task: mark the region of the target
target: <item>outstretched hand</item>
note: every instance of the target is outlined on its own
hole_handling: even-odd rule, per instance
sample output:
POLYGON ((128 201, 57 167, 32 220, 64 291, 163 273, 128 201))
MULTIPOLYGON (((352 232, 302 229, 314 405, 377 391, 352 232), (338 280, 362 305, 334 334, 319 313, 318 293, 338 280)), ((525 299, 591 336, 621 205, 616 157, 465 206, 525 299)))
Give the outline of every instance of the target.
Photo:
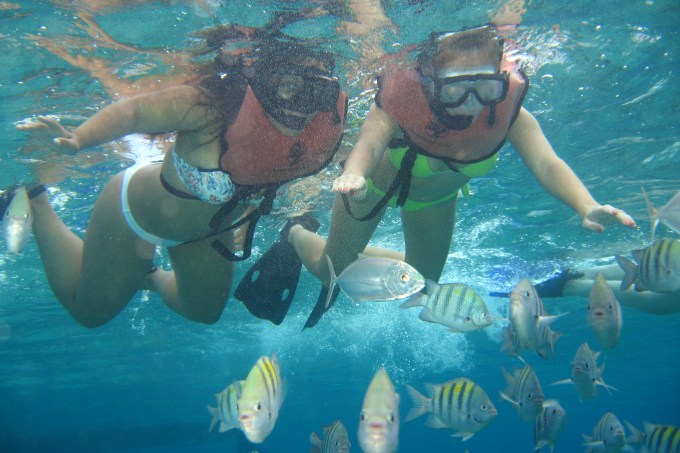
POLYGON ((345 173, 334 180, 332 184, 332 191, 338 193, 346 193, 350 195, 354 201, 358 202, 365 201, 367 194, 367 186, 365 177, 355 175, 350 173, 345 173))
POLYGON ((591 210, 584 218, 582 224, 584 228, 597 232, 601 232, 605 230, 605 225, 610 225, 618 222, 626 226, 638 229, 638 227, 634 219, 622 210, 615 208, 610 205, 601 205, 591 210))
POLYGON ((21 124, 16 126, 17 130, 30 132, 32 136, 39 140, 43 140, 49 143, 51 140, 52 148, 56 147, 58 151, 67 154, 75 154, 80 150, 80 146, 75 136, 60 124, 56 119, 51 117, 39 116, 36 121, 26 124, 21 124))

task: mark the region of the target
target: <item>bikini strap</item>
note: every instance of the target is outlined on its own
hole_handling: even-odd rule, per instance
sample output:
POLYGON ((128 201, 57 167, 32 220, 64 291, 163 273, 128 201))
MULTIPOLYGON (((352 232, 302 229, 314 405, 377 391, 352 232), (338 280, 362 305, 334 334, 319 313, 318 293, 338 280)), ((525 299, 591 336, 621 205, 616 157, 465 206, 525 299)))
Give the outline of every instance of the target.
POLYGON ((400 162, 400 166, 390 186, 387 190, 384 195, 372 209, 365 215, 361 217, 355 216, 351 210, 347 194, 342 193, 342 198, 344 206, 349 215, 356 220, 361 221, 365 221, 373 218, 387 205, 394 194, 399 190, 397 201, 397 206, 403 206, 407 200, 410 187, 412 172, 418 153, 418 149, 415 145, 411 144, 400 162))

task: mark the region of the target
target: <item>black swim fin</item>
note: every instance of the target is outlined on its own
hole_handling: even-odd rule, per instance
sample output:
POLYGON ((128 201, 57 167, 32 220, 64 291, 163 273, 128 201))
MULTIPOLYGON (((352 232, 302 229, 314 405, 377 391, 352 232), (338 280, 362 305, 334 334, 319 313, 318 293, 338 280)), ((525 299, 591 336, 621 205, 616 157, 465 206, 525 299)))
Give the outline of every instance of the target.
MULTIPOLYGON (((568 281, 579 279, 585 275, 581 272, 569 268, 559 270, 554 276, 534 285, 538 295, 542 298, 554 298, 561 297, 565 286, 568 281)), ((489 292, 489 296, 496 297, 509 297, 509 292, 495 292, 489 292)))
POLYGON ((247 272, 239 284, 235 292, 236 299, 240 300, 252 314, 259 318, 268 320, 278 326, 283 321, 292 303, 296 290, 302 266, 295 249, 288 241, 287 237, 291 227, 296 224, 300 224, 309 231, 316 232, 320 224, 311 214, 307 213, 290 219, 281 231, 279 239, 272 246, 247 272))
POLYGON ((334 290, 328 306, 326 306, 326 301, 328 294, 329 288, 323 285, 318 298, 316 304, 308 318, 303 328, 303 330, 306 328, 310 328, 316 325, 321 318, 325 312, 327 312, 330 308, 335 302, 338 296, 340 291, 340 287, 336 286, 334 290))

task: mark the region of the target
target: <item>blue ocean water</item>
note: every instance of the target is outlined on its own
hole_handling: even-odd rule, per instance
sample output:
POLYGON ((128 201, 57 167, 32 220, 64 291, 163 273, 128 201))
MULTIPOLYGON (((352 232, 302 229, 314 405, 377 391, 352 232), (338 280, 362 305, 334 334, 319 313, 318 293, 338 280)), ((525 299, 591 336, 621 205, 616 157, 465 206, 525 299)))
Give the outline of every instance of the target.
MULTIPOLYGON (((411 405, 404 386, 443 382, 464 375, 485 388, 500 412, 494 423, 465 443, 449 436, 449 431, 426 428, 423 418, 401 424, 400 451, 532 451, 532 430, 497 394, 505 388, 501 366, 511 369, 522 364, 499 351, 501 322, 481 332, 457 336, 417 319, 417 310, 400 310, 391 302, 352 306, 344 296, 314 329, 301 330, 318 294, 319 283, 304 270, 289 316, 280 327, 252 317, 238 301, 231 299, 219 323, 209 326, 191 323, 169 311, 155 294, 139 293, 119 316, 101 328, 88 330, 75 323, 50 293, 34 242, 19 256, 0 251, 0 452, 58 451, 287 452, 309 451, 308 435, 338 418, 347 426, 354 451, 359 451, 356 433, 364 392, 377 369, 384 365, 401 396, 402 419, 411 405), (249 445, 240 432, 208 433, 210 417, 205 407, 229 382, 243 378, 259 356, 276 352, 289 390, 275 429, 263 445, 249 445)), ((470 184, 473 194, 459 202, 456 233, 442 282, 465 282, 482 293, 508 289, 522 277, 541 282, 562 267, 594 265, 648 244, 650 225, 640 185, 661 205, 680 189, 679 8, 677 0, 610 2, 532 0, 527 6, 516 40, 532 83, 525 105, 537 117, 556 151, 569 163, 599 201, 620 207, 636 217, 640 230, 613 227, 598 235, 582 229, 577 215, 544 193, 509 145, 501 152, 501 166, 470 184)), ((126 2, 133 5, 116 9, 113 2, 32 1, 0 2, 0 187, 38 178, 48 184, 56 211, 79 235, 84 233, 97 194, 111 175, 156 150, 141 138, 132 138, 69 157, 47 153, 13 128, 38 114, 58 115, 65 124, 76 124, 136 84, 148 86, 177 73, 183 61, 171 57, 190 46, 189 32, 223 22, 260 26, 276 11, 326 6, 336 13, 290 27, 293 34, 326 37, 342 56, 339 67, 351 98, 351 118, 343 153, 348 151, 372 96, 358 84, 362 68, 353 67, 362 38, 337 32, 342 19, 351 21, 345 2, 281 1, 126 2), (82 68, 86 56, 91 70, 82 68)), ((569 376, 571 359, 582 342, 598 348, 585 323, 585 298, 546 299, 549 313, 568 313, 552 326, 561 333, 554 361, 524 353, 538 375, 547 397, 558 399, 567 412, 567 425, 556 446, 557 451, 582 451, 582 438, 607 410, 641 428, 643 421, 680 425, 678 346, 680 342, 679 315, 655 316, 625 307, 623 332, 618 348, 603 353, 605 381, 619 390, 581 403, 573 387, 547 385, 569 376)), ((505 6, 497 1, 384 0, 381 5, 394 27, 384 31, 381 47, 390 54, 425 38, 430 31, 455 29, 487 22, 491 13, 505 6)), ((270 246, 286 213, 312 205, 326 235, 333 198, 328 189, 337 167, 289 189, 274 214, 260 222, 254 258, 270 246)), ((373 244, 399 249, 403 247, 397 212, 387 214, 373 244)), ((507 299, 486 296, 487 304, 502 317, 507 311, 507 299)), ((237 282, 249 266, 238 265, 237 282)), ((659 229, 659 234, 674 237, 668 229, 659 229)))

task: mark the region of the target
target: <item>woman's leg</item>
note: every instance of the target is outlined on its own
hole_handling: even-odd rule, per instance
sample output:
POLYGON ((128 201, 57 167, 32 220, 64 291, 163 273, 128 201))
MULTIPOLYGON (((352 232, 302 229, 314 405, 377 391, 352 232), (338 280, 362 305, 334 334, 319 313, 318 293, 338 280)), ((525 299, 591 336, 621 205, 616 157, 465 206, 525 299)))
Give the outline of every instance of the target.
MULTIPOLYGON (((289 240, 296 250, 304 266, 326 285, 330 282, 330 274, 325 256, 327 255, 331 258, 335 271, 339 275, 346 267, 357 259, 358 254, 363 252, 384 214, 384 209, 373 218, 366 221, 359 221, 352 218, 345 208, 340 195, 337 194, 333 208, 329 235, 326 241, 319 235, 308 231, 301 227, 292 227, 289 233, 289 240)), ((358 203, 350 201, 352 212, 357 216, 361 216, 370 211, 377 201, 377 197, 371 195, 366 202, 358 203)), ((378 254, 375 248, 370 248, 366 251, 374 255, 378 254)))
POLYGON ((64 225, 51 207, 46 193, 41 194, 30 201, 34 217, 34 232, 49 284, 58 300, 77 321, 88 328, 102 325, 114 317, 124 308, 143 282, 153 259, 155 246, 138 238, 129 228, 122 215, 120 205, 120 184, 123 174, 118 174, 107 183, 97 200, 83 241, 64 225))
POLYGON ((418 270, 425 278, 438 282, 441 275, 450 250, 455 223, 456 207, 456 198, 449 201, 415 211, 409 211, 402 209, 401 214, 405 240, 406 252, 406 261, 418 270))
POLYGON ((219 236, 196 242, 173 247, 168 249, 173 271, 169 272, 160 270, 149 275, 149 281, 153 290, 158 291, 168 307, 190 320, 203 323, 210 324, 218 321, 228 300, 233 278, 233 263, 227 260, 210 245, 214 239, 221 239, 230 250, 234 250, 233 232, 229 231, 219 236))

